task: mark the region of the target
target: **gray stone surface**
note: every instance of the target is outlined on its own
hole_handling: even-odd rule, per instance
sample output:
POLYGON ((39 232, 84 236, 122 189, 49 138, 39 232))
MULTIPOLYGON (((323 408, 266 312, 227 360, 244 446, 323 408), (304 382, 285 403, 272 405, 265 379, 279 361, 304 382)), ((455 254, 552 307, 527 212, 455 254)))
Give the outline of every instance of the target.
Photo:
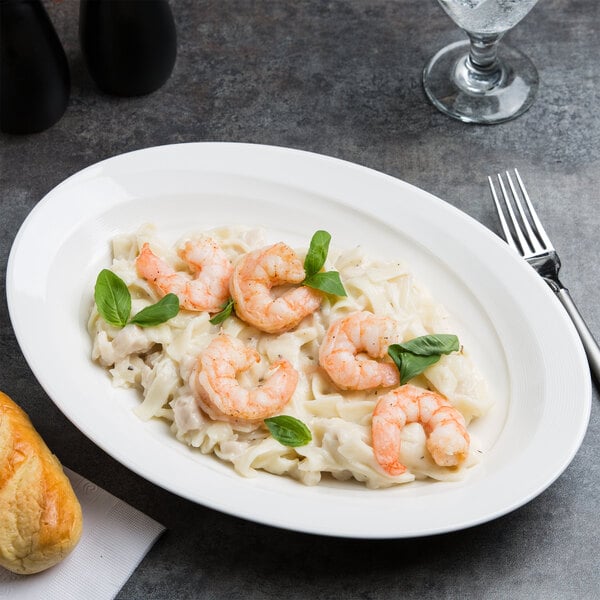
POLYGON ((99 160, 146 146, 191 141, 240 141, 288 146, 340 157, 396 176, 443 198, 496 231, 497 223, 485 184, 485 174, 518 165, 535 197, 535 202, 562 259, 564 279, 595 335, 600 336, 598 235, 600 174, 600 61, 600 9, 597 0, 544 0, 505 39, 530 55, 540 71, 541 85, 535 105, 518 120, 496 126, 467 126, 439 114, 426 101, 419 81, 424 63, 439 47, 461 36, 434 0, 222 0, 173 0, 179 35, 179 54, 173 75, 163 88, 148 97, 122 99, 99 94, 84 68, 77 41, 78 3, 74 0, 45 3, 66 49, 72 71, 72 95, 66 115, 52 128, 35 136, 0 136, 1 217, 0 222, 0 388, 22 404, 47 442, 64 463, 169 527, 119 594, 119 598, 300 598, 491 598, 574 599, 599 597, 600 424, 598 394, 594 389, 591 421, 583 445, 563 475, 536 499, 505 517, 461 532, 413 540, 363 541, 328 538, 284 531, 240 520, 186 501, 143 480, 102 452, 62 415, 36 381, 20 351, 9 320, 4 290, 7 255, 19 226, 41 197, 66 177, 99 160))

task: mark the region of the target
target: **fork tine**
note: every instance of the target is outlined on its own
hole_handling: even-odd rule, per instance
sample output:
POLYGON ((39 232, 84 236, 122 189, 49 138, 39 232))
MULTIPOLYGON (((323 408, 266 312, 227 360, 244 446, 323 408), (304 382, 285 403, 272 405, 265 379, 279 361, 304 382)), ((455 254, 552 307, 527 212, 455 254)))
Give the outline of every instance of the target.
MULTIPOLYGON (((529 219, 525 213, 524 208, 509 172, 510 171, 506 171, 506 177, 511 190, 515 205, 517 208, 527 234, 527 240, 533 252, 540 252, 546 250, 540 239, 531 227, 529 219)), ((524 193, 524 187, 521 180, 519 184, 521 192, 524 193)), ((518 173, 515 168, 515 172, 518 176, 518 173)), ((529 202, 528 209, 530 206, 529 202)))
POLYGON ((523 197, 527 206, 527 208, 530 214, 538 237, 540 241, 544 246, 541 250, 555 250, 532 204, 529 196, 517 169, 515 167, 514 171, 523 197))
POLYGON ((493 182, 492 178, 488 175, 488 180, 491 192, 496 208, 505 239, 511 246, 518 250, 507 222, 497 194, 493 182))
POLYGON ((527 242, 513 208, 508 191, 500 174, 497 174, 498 181, 501 191, 505 207, 512 226, 512 232, 508 226, 506 227, 505 233, 506 239, 510 244, 512 240, 512 245, 523 255, 528 254, 532 247, 527 242))

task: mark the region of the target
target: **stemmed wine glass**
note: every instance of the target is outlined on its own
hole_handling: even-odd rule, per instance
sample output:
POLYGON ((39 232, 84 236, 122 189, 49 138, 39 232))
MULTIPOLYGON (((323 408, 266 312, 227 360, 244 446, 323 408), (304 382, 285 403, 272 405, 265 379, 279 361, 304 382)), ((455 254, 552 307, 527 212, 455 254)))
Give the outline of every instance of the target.
POLYGON ((437 0, 454 22, 467 33, 469 40, 453 43, 438 51, 424 69, 423 81, 426 94, 437 108, 448 115, 465 122, 491 124, 510 120, 525 112, 531 105, 537 91, 539 80, 536 68, 528 57, 518 50, 499 43, 504 34, 524 18, 539 0, 437 0))

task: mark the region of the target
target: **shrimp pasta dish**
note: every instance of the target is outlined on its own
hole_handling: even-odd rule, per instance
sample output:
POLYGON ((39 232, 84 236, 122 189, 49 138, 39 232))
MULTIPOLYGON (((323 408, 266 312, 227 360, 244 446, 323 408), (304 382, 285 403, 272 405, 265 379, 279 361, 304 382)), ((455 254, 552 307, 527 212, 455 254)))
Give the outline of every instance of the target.
POLYGON ((174 244, 166 243, 154 226, 145 225, 136 231, 114 237, 110 270, 123 284, 124 295, 129 294, 131 319, 116 323, 107 318, 97 294, 88 322, 93 360, 109 371, 114 386, 134 388, 140 391, 140 404, 134 409, 140 420, 163 419, 179 442, 231 464, 239 475, 250 476, 261 470, 294 478, 307 485, 317 485, 324 477, 362 482, 369 488, 383 488, 419 479, 458 480, 479 460, 478 442, 468 430, 469 423, 485 414, 490 405, 486 383, 463 344, 439 352, 432 358, 431 343, 458 333, 444 307, 436 301, 402 261, 372 257, 363 246, 346 249, 309 246, 292 247, 284 241, 268 245, 266 232, 257 228, 223 227, 190 233, 174 244), (176 304, 173 314, 161 321, 148 319, 171 300, 176 304), (396 347, 406 363, 394 359, 392 348, 396 347))

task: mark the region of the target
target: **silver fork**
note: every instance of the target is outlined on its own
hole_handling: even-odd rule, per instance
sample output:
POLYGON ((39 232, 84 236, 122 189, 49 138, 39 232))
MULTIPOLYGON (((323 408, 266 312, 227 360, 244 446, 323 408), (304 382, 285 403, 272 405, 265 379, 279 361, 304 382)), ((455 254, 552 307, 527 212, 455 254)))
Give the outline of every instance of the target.
POLYGON ((572 299, 568 289, 563 286, 558 277, 561 264, 559 258, 534 209, 518 171, 514 169, 517 186, 507 170, 505 176, 508 188, 500 174, 496 175, 503 203, 501 203, 492 179, 488 177, 490 187, 505 239, 545 280, 566 309, 578 332, 587 355, 591 371, 596 381, 600 384, 600 349, 572 299))

